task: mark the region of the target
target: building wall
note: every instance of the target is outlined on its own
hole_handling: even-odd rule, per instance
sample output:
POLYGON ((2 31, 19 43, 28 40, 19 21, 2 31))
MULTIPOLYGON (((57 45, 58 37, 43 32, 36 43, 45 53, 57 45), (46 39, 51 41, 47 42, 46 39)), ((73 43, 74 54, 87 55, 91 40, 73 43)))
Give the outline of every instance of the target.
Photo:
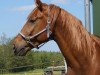
POLYGON ((94 20, 93 27, 93 32, 95 35, 99 35, 100 37, 100 0, 93 0, 93 22, 94 20))

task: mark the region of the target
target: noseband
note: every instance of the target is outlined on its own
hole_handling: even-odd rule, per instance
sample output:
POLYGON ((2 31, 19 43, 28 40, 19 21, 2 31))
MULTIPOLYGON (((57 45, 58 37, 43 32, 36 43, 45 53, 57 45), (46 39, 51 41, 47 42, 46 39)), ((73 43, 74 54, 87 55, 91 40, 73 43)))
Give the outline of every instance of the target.
MULTIPOLYGON (((47 19, 47 24, 45 28, 36 34, 32 36, 26 36, 22 33, 21 32, 19 33, 22 37, 28 44, 30 44, 31 46, 35 48, 39 48, 44 45, 47 41, 45 43, 43 43, 42 44, 38 46, 32 43, 32 41, 30 41, 44 32, 47 32, 47 38, 48 38, 48 40, 51 40, 50 36, 51 37, 52 32, 50 31, 50 24, 51 24, 51 21, 50 21, 50 14, 49 13, 50 13, 50 7, 48 6, 48 19, 47 19)), ((58 16, 56 17, 56 20, 58 16)), ((58 14, 59 15, 59 14, 58 14)))

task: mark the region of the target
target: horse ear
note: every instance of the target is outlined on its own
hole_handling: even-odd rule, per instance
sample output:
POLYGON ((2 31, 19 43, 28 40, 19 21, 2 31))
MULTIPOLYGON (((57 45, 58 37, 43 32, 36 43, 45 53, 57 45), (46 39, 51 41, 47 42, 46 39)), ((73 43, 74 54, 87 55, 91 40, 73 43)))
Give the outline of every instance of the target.
POLYGON ((35 3, 36 5, 39 9, 40 10, 42 11, 42 2, 39 0, 35 0, 35 3))

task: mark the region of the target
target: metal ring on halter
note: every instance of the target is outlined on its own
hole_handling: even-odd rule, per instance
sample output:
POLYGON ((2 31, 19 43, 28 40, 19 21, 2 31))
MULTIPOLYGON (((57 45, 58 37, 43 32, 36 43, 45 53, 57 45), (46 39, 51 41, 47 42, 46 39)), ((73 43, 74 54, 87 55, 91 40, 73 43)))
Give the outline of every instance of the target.
POLYGON ((30 40, 30 37, 28 37, 24 38, 28 41, 30 40))
POLYGON ((46 22, 50 24, 52 22, 50 20, 46 20, 48 21, 46 22))

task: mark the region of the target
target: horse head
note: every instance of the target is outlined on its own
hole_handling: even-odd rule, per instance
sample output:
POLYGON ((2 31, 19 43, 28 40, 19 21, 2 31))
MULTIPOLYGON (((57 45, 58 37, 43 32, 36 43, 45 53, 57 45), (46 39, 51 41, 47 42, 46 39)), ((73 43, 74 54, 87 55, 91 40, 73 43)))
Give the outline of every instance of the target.
POLYGON ((29 15, 27 20, 25 24, 18 35, 16 36, 13 43, 14 47, 13 46, 15 55, 23 56, 24 55, 30 50, 33 48, 37 48, 42 44, 48 41, 49 41, 53 34, 54 30, 54 25, 59 14, 58 12, 59 10, 57 6, 50 4, 52 5, 48 5, 44 3, 43 3, 39 0, 37 0, 35 1, 36 7, 29 15))

